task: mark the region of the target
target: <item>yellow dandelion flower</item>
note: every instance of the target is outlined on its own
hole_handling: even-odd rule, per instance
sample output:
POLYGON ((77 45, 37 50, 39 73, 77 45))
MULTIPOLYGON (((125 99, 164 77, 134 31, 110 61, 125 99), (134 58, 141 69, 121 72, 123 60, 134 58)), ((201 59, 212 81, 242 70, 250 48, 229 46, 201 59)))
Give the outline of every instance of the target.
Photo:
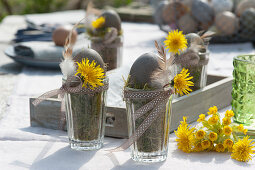
POLYGON ((223 125, 225 125, 226 126, 231 124, 231 119, 227 117, 224 117, 222 120, 223 125))
POLYGON ((248 129, 244 129, 243 132, 246 136, 246 133, 247 135, 248 129))
POLYGON ((196 133, 196 138, 199 139, 203 139, 206 133, 205 131, 201 129, 202 130, 198 130, 196 133))
POLYGON ((100 17, 98 18, 94 21, 92 23, 92 27, 96 29, 101 28, 105 23, 105 18, 104 17, 100 17))
POLYGON ((236 142, 233 146, 231 157, 236 160, 246 162, 252 159, 252 154, 255 154, 255 150, 253 149, 255 146, 251 146, 255 144, 255 142, 248 138, 250 137, 248 136, 244 137, 243 139, 239 139, 238 142, 236 142))
POLYGON ((219 152, 224 152, 225 150, 225 148, 223 144, 222 143, 218 143, 215 148, 216 151, 219 152))
POLYGON ((192 81, 188 81, 194 77, 189 77, 190 73, 188 73, 188 69, 183 68, 181 72, 174 77, 174 87, 176 91, 176 93, 180 94, 181 96, 185 93, 186 94, 190 94, 188 93, 193 91, 188 87, 193 86, 194 86, 194 83, 192 81))
POLYGON ((226 139, 223 143, 224 147, 227 148, 231 149, 233 145, 233 141, 230 139, 226 139))
POLYGON ((231 110, 227 110, 225 114, 225 118, 226 117, 230 118, 234 116, 234 112, 231 110))
POLYGON ((219 122, 219 117, 217 115, 213 115, 213 116, 209 118, 208 122, 210 125, 214 125, 217 124, 218 120, 219 122))
POLYGON ((210 132, 209 135, 209 139, 212 141, 216 141, 218 137, 217 133, 213 132, 210 132))
POLYGON ((208 115, 212 115, 217 113, 218 112, 218 108, 215 106, 211 107, 209 109, 208 115))
POLYGON ((175 30, 170 32, 169 31, 167 38, 166 36, 166 40, 164 42, 166 49, 169 49, 169 51, 175 54, 177 53, 180 54, 180 51, 184 51, 187 47, 187 40, 182 32, 182 31, 175 30))
POLYGON ((203 148, 201 143, 200 142, 196 144, 194 150, 194 151, 198 152, 203 151, 203 148))
POLYGON ((206 140, 202 141, 201 145, 202 143, 202 147, 204 150, 209 148, 211 146, 211 142, 209 140, 206 140))
POLYGON ((178 149, 182 150, 184 152, 188 153, 192 151, 192 148, 194 144, 194 140, 195 140, 193 131, 196 129, 189 127, 186 121, 186 117, 183 117, 183 121, 181 121, 181 123, 178 128, 176 132, 175 130, 176 137, 177 135, 176 142, 177 140, 178 149))
POLYGON ((241 125, 237 126, 237 129, 241 132, 242 132, 246 135, 248 131, 248 129, 244 129, 244 128, 243 124, 239 124, 241 125))
POLYGON ((201 122, 205 120, 205 114, 200 114, 199 116, 199 120, 198 118, 197 122, 201 122))
POLYGON ((93 89, 96 87, 103 86, 103 82, 102 84, 103 78, 105 78, 104 73, 104 69, 103 69, 99 66, 100 65, 96 66, 96 62, 93 60, 90 64, 88 59, 83 59, 81 63, 77 62, 78 67, 77 72, 75 75, 79 75, 83 80, 84 81, 83 86, 84 87, 88 87, 92 89, 93 89))
POLYGON ((229 126, 224 126, 223 131, 224 134, 230 136, 232 132, 232 128, 229 126))

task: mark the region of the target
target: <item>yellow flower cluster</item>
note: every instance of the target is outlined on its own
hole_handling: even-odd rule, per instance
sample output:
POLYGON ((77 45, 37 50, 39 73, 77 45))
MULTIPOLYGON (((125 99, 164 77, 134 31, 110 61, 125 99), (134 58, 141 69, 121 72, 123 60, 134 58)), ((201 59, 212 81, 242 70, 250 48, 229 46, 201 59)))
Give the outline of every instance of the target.
POLYGON ((186 121, 186 116, 183 120, 175 133, 177 137, 176 141, 177 141, 178 148, 185 152, 196 152, 207 151, 226 152, 224 151, 232 152, 231 157, 239 161, 247 161, 251 160, 252 156, 255 152, 252 140, 249 140, 249 137, 247 136, 243 139, 239 139, 236 133, 241 132, 245 134, 247 133, 247 129, 244 129, 244 125, 238 125, 232 124, 231 119, 234 115, 234 112, 231 110, 226 110, 225 117, 221 120, 216 106, 214 106, 209 109, 208 113, 209 117, 207 120, 204 114, 199 115, 198 122, 202 123, 202 126, 198 129, 192 128, 188 125, 186 121))

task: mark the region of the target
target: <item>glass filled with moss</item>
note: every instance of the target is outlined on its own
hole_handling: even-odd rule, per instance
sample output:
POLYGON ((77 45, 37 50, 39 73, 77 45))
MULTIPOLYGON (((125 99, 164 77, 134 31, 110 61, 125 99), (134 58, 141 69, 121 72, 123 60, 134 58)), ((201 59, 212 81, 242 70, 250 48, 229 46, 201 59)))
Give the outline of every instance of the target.
POLYGON ((107 65, 107 70, 110 70, 115 69, 121 66, 122 62, 123 40, 123 39, 122 35, 120 35, 116 37, 114 41, 113 40, 110 44, 106 44, 102 45, 103 40, 104 42, 104 37, 90 37, 91 43, 91 48, 97 51, 102 57, 104 61, 107 65))
POLYGON ((192 81, 194 84, 194 86, 190 87, 193 90, 191 91, 195 91, 205 87, 207 82, 207 68, 209 57, 209 53, 205 52, 206 53, 198 52, 199 60, 197 64, 194 64, 190 65, 189 63, 190 61, 185 62, 187 63, 178 63, 177 66, 177 70, 178 74, 183 68, 188 69, 188 70, 190 74, 193 78, 192 81))
MULTIPOLYGON (((133 160, 141 162, 159 162, 164 161, 167 157, 170 122, 172 107, 172 101, 173 95, 171 95, 166 103, 161 103, 161 113, 146 131, 142 135, 137 141, 135 141, 131 147, 132 153, 131 151, 131 156, 133 160)), ((140 108, 153 100, 151 99, 125 99, 126 103, 128 122, 129 137, 135 134, 136 129, 137 129, 151 112, 151 110, 139 118, 135 120, 135 112, 140 108)), ((133 91, 142 91, 139 89, 135 89, 126 87, 126 90, 133 91)))
MULTIPOLYGON (((70 144, 72 149, 79 150, 95 150, 101 148, 103 144, 105 124, 105 110, 106 91, 98 92, 93 94, 77 93, 65 93, 65 99, 67 127, 68 135, 70 144)), ((108 82, 108 78, 104 79, 104 83, 108 82)))

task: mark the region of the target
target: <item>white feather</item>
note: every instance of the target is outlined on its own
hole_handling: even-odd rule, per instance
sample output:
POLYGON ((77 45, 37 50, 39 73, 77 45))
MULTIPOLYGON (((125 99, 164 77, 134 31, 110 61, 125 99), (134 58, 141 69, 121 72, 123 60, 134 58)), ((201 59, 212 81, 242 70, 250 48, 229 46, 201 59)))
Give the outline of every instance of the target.
POLYGON ((71 59, 67 59, 63 60, 60 64, 61 71, 64 76, 64 78, 67 78, 69 76, 73 76, 75 73, 76 68, 75 65, 74 61, 71 59))

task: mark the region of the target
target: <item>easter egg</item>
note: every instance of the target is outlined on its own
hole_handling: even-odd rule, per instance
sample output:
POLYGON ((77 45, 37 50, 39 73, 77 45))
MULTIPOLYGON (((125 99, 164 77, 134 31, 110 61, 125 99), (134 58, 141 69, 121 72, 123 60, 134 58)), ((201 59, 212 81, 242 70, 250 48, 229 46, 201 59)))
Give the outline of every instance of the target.
POLYGON ((107 10, 103 12, 100 16, 104 17, 105 18, 105 22, 104 26, 107 28, 109 27, 113 27, 117 29, 119 32, 121 29, 121 20, 118 14, 113 10, 107 10))
POLYGON ((216 15, 215 22, 215 24, 218 30, 224 35, 231 35, 237 32, 239 27, 239 21, 237 17, 232 12, 226 11, 221 13, 220 13, 216 15))
POLYGON ((227 11, 231 11, 233 7, 233 1, 231 0, 211 0, 210 4, 214 10, 215 14, 215 15, 222 12, 227 11))
POLYGON ((194 33, 190 33, 184 36, 186 37, 188 43, 188 47, 191 47, 189 46, 193 43, 197 45, 204 45, 204 41, 202 39, 198 34, 194 33))
POLYGON ((198 28, 198 24, 196 20, 191 16, 188 14, 187 14, 183 16, 178 20, 178 28, 184 32, 185 34, 187 33, 196 32, 198 28))
POLYGON ((240 18, 240 33, 241 31, 240 35, 244 38, 250 39, 255 37, 255 8, 248 8, 250 9, 246 9, 242 14, 240 18))
POLYGON ((159 69, 160 69, 160 62, 162 62, 156 54, 152 53, 146 53, 142 55, 141 55, 133 64, 130 70, 130 75, 128 83, 130 87, 137 87, 142 88, 146 85, 153 88, 159 88, 157 87, 152 87, 152 76, 155 71, 159 69))
POLYGON ((192 6, 191 12, 194 18, 198 21, 204 24, 210 25, 213 21, 214 17, 214 11, 211 6, 207 3, 203 1, 199 0, 194 0, 192 6))
POLYGON ((162 15, 164 22, 169 24, 175 22, 182 16, 187 12, 187 9, 182 3, 178 2, 171 2, 169 3, 165 6, 164 6, 162 15))
POLYGON ((52 39, 54 42, 56 46, 64 46, 66 41, 66 38, 70 35, 68 34, 72 31, 72 37, 71 41, 74 45, 77 39, 77 31, 74 29, 72 30, 72 26, 68 25, 65 26, 61 26, 55 29, 52 34, 52 39))
POLYGON ((83 59, 87 59, 91 62, 90 63, 94 60, 96 62, 96 66, 98 65, 105 70, 105 64, 102 58, 98 52, 92 49, 88 48, 84 48, 80 50, 73 54, 73 60, 76 62, 82 62, 83 59))
POLYGON ((156 23, 160 25, 166 24, 168 24, 164 22, 163 18, 162 14, 163 16, 163 9, 168 3, 168 1, 161 1, 157 7, 154 14, 154 19, 156 23))
POLYGON ((237 6, 236 10, 236 14, 237 16, 241 16, 244 11, 249 8, 255 8, 255 0, 242 0, 237 6))

